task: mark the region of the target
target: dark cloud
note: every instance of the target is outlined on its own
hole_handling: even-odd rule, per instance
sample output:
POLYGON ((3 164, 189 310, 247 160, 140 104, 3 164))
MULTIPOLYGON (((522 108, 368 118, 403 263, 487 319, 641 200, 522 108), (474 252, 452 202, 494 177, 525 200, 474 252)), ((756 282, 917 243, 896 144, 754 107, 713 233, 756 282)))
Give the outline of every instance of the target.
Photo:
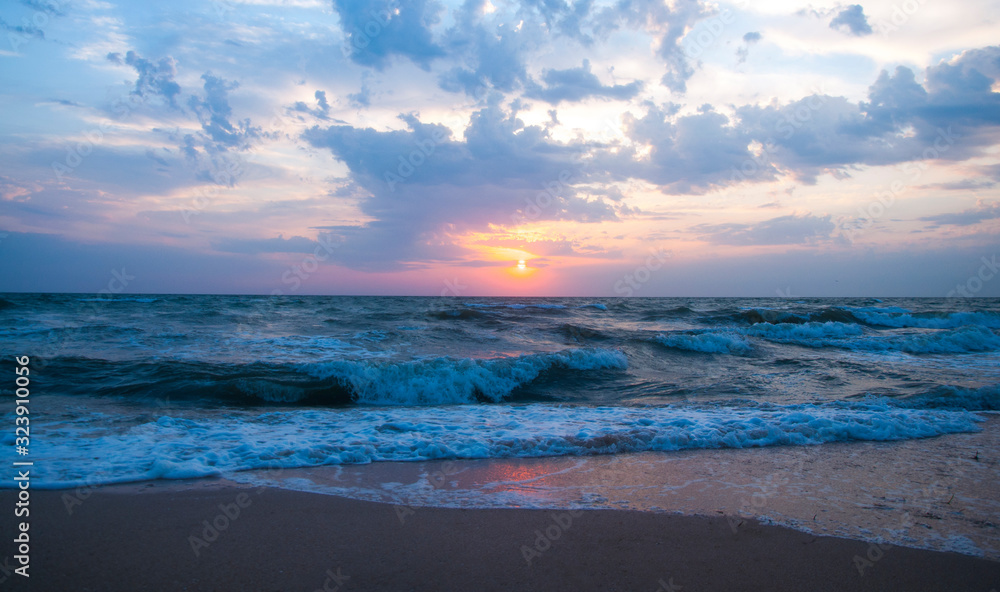
POLYGON ((947 225, 960 226, 971 226, 987 220, 992 220, 1000 218, 1000 203, 981 203, 974 209, 956 213, 947 213, 919 218, 920 221, 931 222, 933 226, 947 225))
POLYGON ((749 53, 749 47, 762 39, 761 33, 757 32, 748 32, 742 37, 744 45, 738 48, 736 54, 738 58, 738 63, 745 63, 749 53))
POLYGON ((947 190, 945 191, 972 191, 991 188, 996 185, 996 182, 984 179, 965 179, 960 181, 954 182, 939 183, 920 186, 921 188, 947 190))
POLYGON ((232 110, 228 100, 228 92, 239 87, 238 83, 214 76, 209 72, 201 77, 204 82, 204 98, 192 97, 187 102, 197 115, 204 131, 217 145, 234 148, 245 148, 250 140, 260 137, 261 131, 259 127, 254 127, 248 118, 231 123, 232 110))
POLYGON ((362 74, 361 87, 360 92, 348 94, 347 97, 351 105, 357 108, 369 107, 373 97, 369 82, 371 77, 371 73, 367 71, 362 74))
POLYGON ((11 46, 16 48, 19 44, 17 39, 12 35, 15 34, 25 37, 31 37, 41 39, 45 39, 44 31, 37 27, 29 25, 13 25, 0 18, 0 30, 9 32, 8 40, 11 46))
POLYGON ((638 80, 625 85, 616 85, 608 86, 602 85, 596 76, 592 73, 589 60, 584 60, 581 67, 562 70, 546 70, 542 75, 542 80, 546 86, 542 88, 536 84, 532 84, 526 89, 525 96, 540 99, 555 105, 563 101, 578 101, 591 97, 597 97, 626 100, 635 96, 642 90, 642 83, 638 80))
POLYGON ((456 23, 444 36, 443 46, 449 56, 459 59, 462 64, 449 69, 440 79, 441 87, 452 92, 463 92, 481 99, 490 88, 507 93, 527 86, 529 94, 554 103, 581 94, 603 96, 599 92, 610 92, 615 96, 633 96, 639 92, 638 82, 611 91, 595 85, 586 67, 561 71, 566 81, 547 83, 550 88, 541 89, 529 80, 525 63, 525 54, 538 45, 538 39, 555 35, 567 37, 587 46, 621 29, 646 31, 654 37, 658 55, 667 67, 661 82, 672 90, 682 94, 686 89, 686 82, 696 71, 679 43, 694 24, 712 13, 697 0, 679 0, 671 6, 657 0, 619 0, 616 4, 596 10, 591 0, 582 0, 572 3, 561 0, 529 0, 521 3, 513 19, 501 20, 497 16, 483 17, 483 0, 469 0, 454 14, 456 23))
POLYGON ((619 0, 612 8, 604 9, 605 30, 615 30, 620 22, 636 28, 644 28, 657 37, 658 55, 664 61, 667 70, 660 80, 670 90, 679 93, 686 92, 686 83, 696 70, 679 42, 696 23, 711 14, 710 10, 698 0, 678 0, 670 6, 659 0, 619 0))
POLYGON ((265 253, 313 253, 317 247, 323 248, 317 241, 297 235, 287 239, 280 237, 269 239, 252 239, 226 238, 213 242, 212 246, 216 251, 232 253, 239 253, 253 255, 265 253))
POLYGON ((106 55, 107 60, 120 65, 127 65, 133 68, 139 75, 135 83, 132 94, 147 99, 154 97, 161 97, 172 107, 177 107, 176 98, 181 92, 181 87, 174 79, 177 73, 175 60, 171 57, 167 56, 155 62, 144 58, 134 51, 130 50, 123 56, 119 53, 110 53, 106 55))
POLYGON ((495 102, 473 114, 461 142, 444 126, 423 123, 414 115, 401 116, 408 129, 384 132, 347 126, 315 127, 305 133, 303 138, 314 146, 326 148, 349 167, 352 179, 361 190, 359 209, 374 220, 360 227, 323 228, 342 237, 344 244, 336 256, 347 265, 369 269, 388 269, 408 266, 414 261, 454 261, 467 254, 450 243, 446 236, 486 228, 491 224, 510 225, 530 220, 573 220, 587 223, 617 219, 616 207, 600 199, 588 199, 578 196, 574 186, 585 178, 576 158, 583 148, 554 142, 543 127, 525 126, 514 111, 506 111, 495 102))
MULTIPOLYGON (((652 106, 644 117, 638 119, 627 114, 625 118, 626 133, 638 147, 647 146, 652 148, 647 158, 639 158, 635 148, 618 150, 617 154, 603 154, 599 158, 601 168, 626 176, 641 178, 661 186, 662 191, 670 193, 703 193, 711 188, 739 181, 733 173, 744 169, 744 163, 755 163, 755 157, 750 147, 753 136, 740 126, 733 125, 728 117, 710 110, 704 110, 699 114, 675 117, 677 106, 670 105, 665 108, 652 106)), ((754 164, 754 173, 760 178, 774 178, 776 171, 769 163, 754 164)))
POLYGON ((865 16, 862 5, 856 4, 842 9, 829 23, 830 28, 842 30, 846 29, 849 33, 855 36, 861 36, 870 35, 873 31, 865 16))
POLYGON ((282 287, 281 278, 286 268, 282 263, 236 254, 208 254, 199 251, 161 245, 82 241, 51 234, 10 232, 3 244, 5 256, 0 259, 0 270, 9 280, 4 286, 6 290, 19 291, 95 293, 107 288, 113 272, 123 270, 131 278, 126 293, 269 293, 272 289, 282 287))
POLYGON ((694 228, 703 240, 722 245, 744 246, 761 245, 793 245, 814 244, 829 240, 835 228, 830 216, 818 216, 808 215, 798 216, 790 215, 771 219, 755 224, 738 224, 702 225, 694 228))
POLYGON ((394 56, 405 57, 424 69, 429 68, 431 61, 444 55, 443 49, 433 41, 431 28, 438 23, 442 5, 432 0, 410 0, 403 2, 392 0, 334 0, 333 6, 340 18, 345 40, 344 52, 353 62, 382 70, 394 56))
POLYGON ((440 77, 440 87, 451 92, 463 92, 478 99, 483 99, 491 88, 503 92, 511 92, 520 88, 528 79, 524 56, 533 39, 546 33, 530 16, 527 20, 490 18, 482 17, 481 2, 468 1, 455 14, 456 24, 445 35, 445 44, 448 54, 461 62, 440 77))
POLYGON ((40 11, 53 16, 64 16, 66 13, 56 0, 21 0, 21 3, 35 10, 40 11))
POLYGON ((330 106, 327 100, 325 91, 316 90, 314 96, 316 103, 316 107, 309 107, 306 103, 299 101, 292 105, 291 110, 296 112, 305 113, 322 120, 330 120, 329 113, 330 106))

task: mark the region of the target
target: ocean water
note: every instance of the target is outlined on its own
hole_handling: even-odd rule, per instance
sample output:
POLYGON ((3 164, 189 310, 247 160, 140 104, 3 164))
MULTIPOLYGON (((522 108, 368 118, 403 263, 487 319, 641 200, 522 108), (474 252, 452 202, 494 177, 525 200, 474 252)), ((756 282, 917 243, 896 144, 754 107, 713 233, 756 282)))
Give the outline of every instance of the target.
MULTIPOLYGON (((33 486, 55 488, 146 480, 238 475, 246 471, 441 459, 506 459, 524 457, 580 457, 712 448, 803 447, 857 441, 897 441, 979 431, 986 413, 1000 409, 1000 299, 433 298, 395 297, 115 296, 5 294, 0 299, 0 349, 5 357, 30 355, 33 486)), ((2 431, 2 459, 16 461, 12 429, 2 431)), ((2 391, 13 394, 13 371, 2 391)), ((3 412, 13 427, 13 404, 3 412)))

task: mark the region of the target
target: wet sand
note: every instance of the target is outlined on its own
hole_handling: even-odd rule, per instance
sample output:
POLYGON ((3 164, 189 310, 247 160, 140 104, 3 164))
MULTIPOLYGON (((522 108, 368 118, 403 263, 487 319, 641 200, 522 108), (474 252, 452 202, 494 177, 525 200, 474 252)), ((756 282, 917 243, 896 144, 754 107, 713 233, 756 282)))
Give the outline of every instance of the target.
MULTIPOLYGON (((207 480, 187 483, 152 483, 76 491, 32 491, 30 580, 0 572, 2 590, 159 591, 470 590, 599 590, 603 591, 730 590, 970 590, 989 592, 1000 587, 1000 562, 952 553, 876 545, 863 541, 821 536, 745 520, 733 530, 730 519, 634 511, 422 508, 353 500, 340 497, 207 480)), ((15 491, 0 491, 0 506, 13 508, 15 491)), ((3 533, 12 533, 13 512, 4 512, 3 533)), ((4 543, 0 556, 11 555, 12 543, 4 543)))

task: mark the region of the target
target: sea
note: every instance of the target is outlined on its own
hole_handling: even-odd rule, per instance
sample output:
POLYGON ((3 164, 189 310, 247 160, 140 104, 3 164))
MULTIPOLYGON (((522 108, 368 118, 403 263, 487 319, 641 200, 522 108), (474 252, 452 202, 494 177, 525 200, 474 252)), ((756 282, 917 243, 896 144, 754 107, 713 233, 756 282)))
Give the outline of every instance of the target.
MULTIPOLYGON (((626 458, 701 464, 689 451, 714 450, 711 463, 731 465, 750 449, 771 449, 781 456, 808 450, 828 450, 834 459, 849 457, 867 443, 916 442, 949 434, 981 434, 1000 405, 1000 298, 551 298, 0 294, 0 347, 9 371, 3 383, 7 429, 0 431, 3 462, 16 461, 14 423, 14 356, 30 356, 32 487, 62 489, 148 481, 257 477, 272 484, 364 497, 403 486, 383 475, 360 489, 336 484, 341 471, 411 463, 458 462, 542 464, 556 473, 585 465, 612 480, 614 461, 626 458), (336 477, 307 479, 322 468, 336 477)), ((575 483, 574 497, 560 494, 558 484, 533 490, 523 483, 492 497, 470 485, 442 505, 529 505, 540 496, 566 506, 592 498, 575 483)), ((458 472, 453 464, 435 473, 447 479, 458 472)), ((923 447, 924 462, 933 463, 933 448, 923 447)))

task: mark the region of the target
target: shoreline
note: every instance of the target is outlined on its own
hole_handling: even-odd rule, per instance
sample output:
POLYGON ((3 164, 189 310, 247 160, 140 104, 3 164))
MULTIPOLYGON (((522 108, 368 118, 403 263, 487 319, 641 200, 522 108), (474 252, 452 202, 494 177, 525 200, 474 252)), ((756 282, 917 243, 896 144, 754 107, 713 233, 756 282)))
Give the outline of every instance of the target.
MULTIPOLYGON (((547 590, 730 590, 734 589, 885 590, 992 590, 1000 583, 1000 562, 953 553, 872 544, 863 541, 815 535, 745 519, 734 533, 726 517, 689 516, 618 510, 457 509, 403 506, 264 487, 253 488, 219 480, 185 485, 135 484, 100 488, 67 509, 64 491, 32 491, 32 556, 30 581, 13 576, 1 585, 11 590, 308 590, 547 590)), ((0 491, 0 504, 13 504, 12 491, 0 491)))

